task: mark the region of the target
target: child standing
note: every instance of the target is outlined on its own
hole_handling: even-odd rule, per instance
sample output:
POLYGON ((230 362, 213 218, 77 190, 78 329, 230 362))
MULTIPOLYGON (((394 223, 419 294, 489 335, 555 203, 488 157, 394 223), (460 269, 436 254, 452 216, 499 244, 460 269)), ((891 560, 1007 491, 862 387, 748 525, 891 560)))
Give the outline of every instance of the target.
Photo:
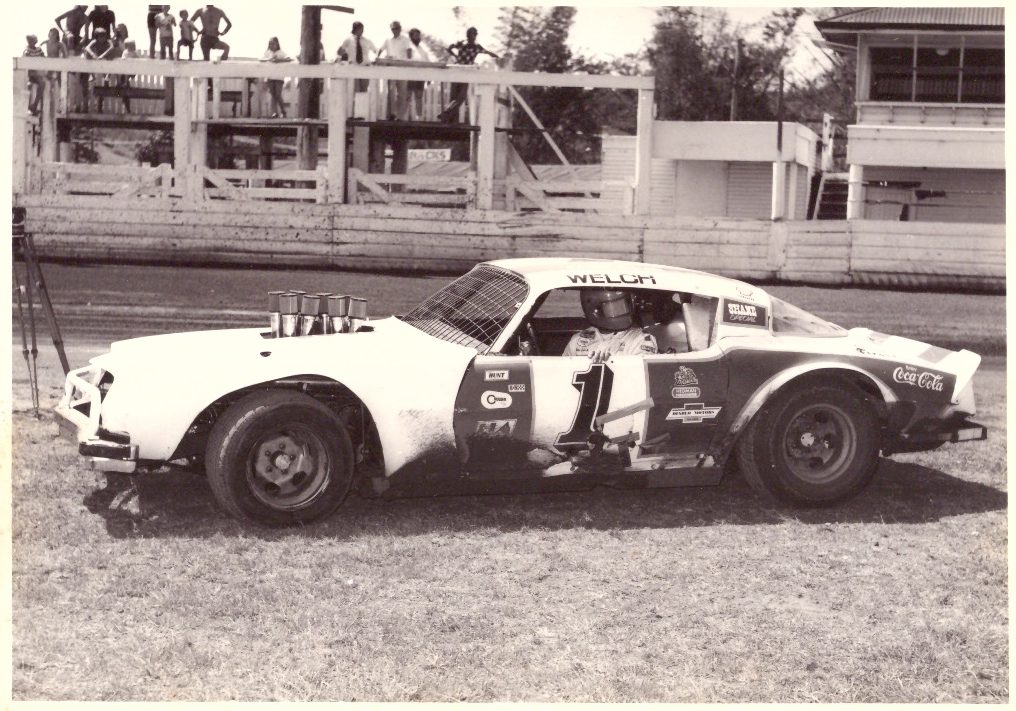
POLYGON ((158 28, 160 44, 159 53, 161 59, 165 59, 167 54, 169 59, 174 59, 173 29, 176 24, 176 20, 170 11, 170 5, 162 5, 162 11, 156 16, 155 21, 158 28))
MULTIPOLYGON (((130 113, 130 98, 128 93, 133 75, 123 74, 117 74, 116 85, 117 94, 121 99, 125 113, 130 113)), ((125 40, 124 44, 120 57, 127 59, 139 58, 136 48, 136 43, 132 40, 125 40)))
MULTIPOLYGON (((286 117, 285 107, 282 95, 283 80, 279 79, 269 79, 267 82, 269 90, 271 101, 272 118, 286 117)), ((282 51, 279 41, 277 37, 273 37, 269 40, 267 49, 265 54, 260 61, 276 63, 283 62, 289 62, 293 60, 282 51)))
POLYGON ((181 60, 180 48, 186 46, 189 51, 188 59, 192 61, 196 32, 196 27, 189 19, 188 10, 179 10, 180 20, 179 24, 180 34, 180 39, 177 45, 177 58, 181 60))
MULTIPOLYGON (((36 70, 29 70, 28 75, 30 98, 29 110, 34 115, 38 115, 42 100, 43 90, 43 73, 36 70)), ((28 57, 41 57, 45 56, 42 49, 37 46, 38 38, 34 35, 27 35, 26 40, 27 46, 23 52, 23 56, 28 57)))

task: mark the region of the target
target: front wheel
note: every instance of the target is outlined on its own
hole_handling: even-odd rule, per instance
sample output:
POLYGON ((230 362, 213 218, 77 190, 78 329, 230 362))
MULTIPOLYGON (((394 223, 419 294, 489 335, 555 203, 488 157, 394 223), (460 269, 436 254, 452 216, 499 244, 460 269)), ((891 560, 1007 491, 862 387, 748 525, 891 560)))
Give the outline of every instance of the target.
POLYGON ((340 419, 320 402, 302 393, 284 390, 265 390, 243 397, 226 410, 211 431, 206 451, 206 466, 209 483, 218 503, 233 516, 267 526, 282 526, 306 523, 332 513, 348 494, 354 474, 353 449, 348 435, 340 419))
POLYGON ((738 442, 737 456, 741 471, 752 488, 765 497, 800 506, 818 506, 834 504, 853 496, 868 484, 877 467, 879 446, 879 424, 874 410, 859 391, 845 383, 841 386, 814 384, 790 387, 779 393, 756 414, 738 442))

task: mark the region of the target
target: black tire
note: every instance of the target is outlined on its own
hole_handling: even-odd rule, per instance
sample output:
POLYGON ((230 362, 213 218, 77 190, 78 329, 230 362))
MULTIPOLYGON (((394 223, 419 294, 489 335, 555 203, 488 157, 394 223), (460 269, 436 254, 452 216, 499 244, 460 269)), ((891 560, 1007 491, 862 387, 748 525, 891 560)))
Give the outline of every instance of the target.
POLYGON ((847 383, 828 385, 813 383, 792 385, 777 393, 753 418, 739 439, 737 447, 738 464, 748 484, 764 498, 798 506, 826 506, 840 502, 858 493, 869 483, 877 467, 879 448, 879 424, 875 411, 858 390, 847 383))
POLYGON ((350 489, 354 473, 354 456, 350 439, 341 421, 323 404, 303 393, 281 389, 261 391, 243 397, 226 410, 213 427, 208 440, 205 459, 209 484, 218 503, 234 517, 266 526, 286 526, 306 523, 331 514, 344 500, 350 489))

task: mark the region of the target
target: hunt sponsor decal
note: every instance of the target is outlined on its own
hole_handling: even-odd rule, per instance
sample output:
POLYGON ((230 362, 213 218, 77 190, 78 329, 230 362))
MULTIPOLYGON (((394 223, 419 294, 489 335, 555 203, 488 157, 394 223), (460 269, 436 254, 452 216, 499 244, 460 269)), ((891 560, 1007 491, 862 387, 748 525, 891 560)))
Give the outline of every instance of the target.
POLYGON ((526 384, 508 384, 508 393, 526 393, 526 384))
POLYGON ((679 420, 683 423, 700 423, 707 419, 715 419, 722 408, 720 407, 706 407, 704 403, 686 403, 682 408, 672 408, 666 418, 668 420, 679 420))
POLYGON ((698 386, 699 382, 695 372, 690 368, 686 366, 680 366, 674 374, 674 386, 671 390, 671 397, 674 399, 692 399, 701 397, 701 390, 698 386))
POLYGON ((497 381, 507 381, 509 378, 509 370, 487 370, 484 375, 484 379, 486 382, 497 381))
POLYGON ((906 365, 896 367, 893 371, 893 380, 897 383, 906 384, 913 387, 935 392, 942 392, 944 388, 945 375, 925 370, 920 370, 913 366, 906 365))
POLYGON ((765 307, 753 304, 744 303, 725 299, 722 319, 724 323, 734 325, 760 327, 765 328, 767 324, 767 311, 765 307))
POLYGON ((512 403, 512 397, 506 393, 495 391, 485 391, 481 397, 481 405, 487 409, 502 409, 510 407, 512 403))
POLYGON ((567 276, 572 284, 620 285, 628 285, 657 284, 655 277, 650 275, 620 274, 611 275, 605 274, 578 274, 567 276))
POLYGON ((517 419, 501 419, 497 420, 482 420, 477 422, 475 433, 476 435, 490 437, 509 437, 514 433, 517 423, 517 419))

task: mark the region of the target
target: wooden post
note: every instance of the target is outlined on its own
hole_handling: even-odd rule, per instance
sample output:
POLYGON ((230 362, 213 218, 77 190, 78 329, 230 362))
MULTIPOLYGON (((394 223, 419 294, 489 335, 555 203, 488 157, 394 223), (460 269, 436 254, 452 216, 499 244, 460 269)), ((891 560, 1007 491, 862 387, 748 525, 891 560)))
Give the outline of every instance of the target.
POLYGON ((189 194, 188 185, 190 161, 190 154, 189 149, 191 137, 191 80, 186 77, 178 77, 174 83, 174 170, 175 192, 185 196, 189 194))
POLYGON ((480 209, 493 209, 493 186, 495 154, 496 85, 488 84, 479 84, 474 86, 477 103, 478 124, 480 129, 477 141, 477 174, 476 207, 480 209))
POLYGON ((175 90, 174 77, 170 76, 164 76, 164 104, 163 109, 164 115, 174 115, 174 110, 175 90))
POLYGON ((214 77, 211 81, 212 87, 212 95, 211 116, 213 119, 217 119, 221 118, 221 100, 222 78, 218 77, 214 77))
POLYGON ((785 165, 782 160, 778 160, 772 163, 773 174, 771 190, 771 220, 776 221, 784 219, 785 213, 785 202, 784 198, 786 189, 786 182, 785 178, 786 174, 785 165))
MULTIPOLYGON (((508 158, 509 145, 508 132, 498 130, 495 134, 494 151, 494 177, 495 193, 493 204, 494 209, 506 209, 507 194, 508 190, 505 182, 508 175, 509 157, 508 158), (500 190, 496 188, 499 185, 503 186, 500 190)), ((512 115, 508 89, 503 86, 497 86, 495 94, 495 122, 496 128, 512 128, 512 115)))
POLYGON ((27 83, 28 77, 27 70, 17 69, 13 73, 13 121, 12 190, 15 195, 24 193, 28 184, 27 176, 28 170, 28 142, 27 137, 29 125, 28 117, 29 111, 29 89, 27 83))
POLYGON ((56 78, 54 73, 46 72, 42 87, 43 97, 40 122, 41 158, 45 162, 56 162, 59 157, 59 151, 57 129, 57 105, 59 92, 56 78))
POLYGON ((66 115, 69 111, 70 102, 69 99, 69 85, 70 75, 66 70, 59 73, 60 88, 59 93, 59 102, 57 112, 61 115, 66 115))
POLYGON ((650 207, 651 172, 654 99, 654 90, 640 89, 638 93, 635 174, 635 189, 634 210, 635 214, 644 215, 649 213, 650 207))
POLYGON ((328 103, 327 112, 328 116, 327 201, 331 203, 345 203, 346 143, 347 102, 349 94, 347 92, 349 82, 342 78, 333 78, 328 80, 328 103))
POLYGON ((851 164, 848 170, 848 181, 847 220, 864 218, 864 200, 865 198, 863 182, 863 165, 851 164))

